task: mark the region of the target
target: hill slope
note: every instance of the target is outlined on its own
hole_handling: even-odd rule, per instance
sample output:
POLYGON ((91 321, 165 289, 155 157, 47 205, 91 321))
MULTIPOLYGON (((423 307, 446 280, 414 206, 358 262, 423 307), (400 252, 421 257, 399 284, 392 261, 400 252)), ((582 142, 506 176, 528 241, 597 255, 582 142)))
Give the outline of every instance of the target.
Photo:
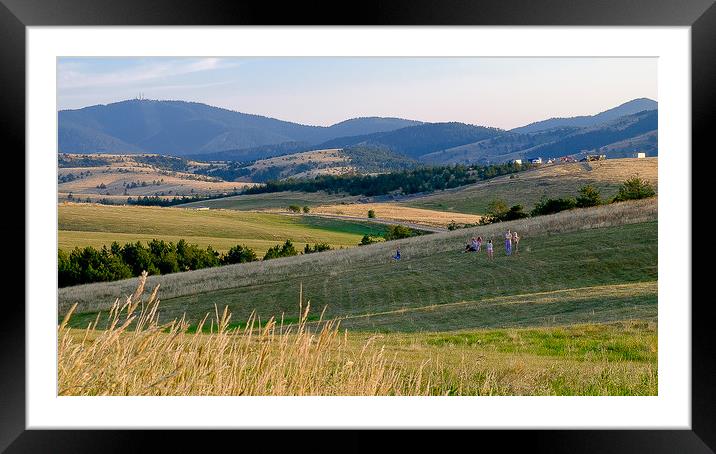
POLYGON ((334 220, 307 216, 288 216, 277 214, 246 212, 230 210, 202 210, 133 206, 116 206, 62 203, 58 207, 58 247, 68 251, 75 247, 92 246, 98 248, 116 241, 121 243, 141 241, 145 242, 154 239, 176 242, 181 238, 204 247, 211 246, 216 250, 223 252, 238 244, 247 245, 262 257, 267 249, 288 239, 292 239, 297 249, 303 249, 304 245, 324 242, 336 248, 357 246, 364 234, 380 235, 386 230, 383 226, 366 222, 334 220))
POLYGON ((619 186, 623 181, 636 175, 650 182, 658 189, 658 158, 631 159, 609 159, 605 161, 570 163, 547 165, 531 170, 515 174, 513 179, 508 176, 499 177, 459 188, 437 192, 400 203, 405 206, 462 213, 485 214, 490 202, 497 199, 503 200, 509 206, 520 204, 528 211, 542 198, 575 197, 580 187, 589 184, 599 189, 603 198, 607 198, 616 194, 619 186))
POLYGON ((520 127, 512 129, 511 132, 518 133, 528 133, 550 129, 558 127, 585 127, 594 126, 626 115, 630 115, 638 112, 657 109, 659 104, 655 101, 647 98, 638 98, 615 107, 594 115, 562 118, 549 118, 551 119, 536 122, 520 127))
MULTIPOLYGON (((163 298, 163 319, 173 319, 185 312, 192 323, 217 306, 227 305, 238 320, 244 320, 255 309, 263 319, 270 315, 296 316, 299 286, 303 285, 303 294, 319 312, 326 305, 326 317, 347 317, 346 322, 367 329, 410 331, 569 323, 574 321, 599 322, 629 318, 654 318, 656 314, 656 293, 652 284, 657 278, 657 200, 650 199, 438 234, 434 234, 356 248, 149 278, 149 286, 161 283, 163 298), (520 256, 505 257, 498 245, 494 260, 488 262, 484 254, 466 254, 461 252, 465 239, 478 234, 486 238, 497 238, 507 227, 519 231, 522 238, 520 256), (474 302, 475 314, 465 318, 465 306, 460 302, 474 302), (389 258, 398 244, 404 259, 397 263, 389 258), (563 303, 543 292, 557 292, 566 290, 563 303), (400 316, 401 311, 412 311, 424 308, 417 318, 400 316), (516 297, 510 305, 501 297, 516 297), (380 323, 383 316, 394 320, 380 323)), ((117 297, 132 292, 135 280, 59 289, 60 313, 77 301, 80 313, 104 308, 117 297)))
POLYGON ((58 128, 59 152, 80 153, 125 153, 146 152, 179 155, 214 152, 290 142, 302 142, 314 144, 347 134, 370 134, 420 124, 416 121, 376 117, 352 119, 329 127, 309 126, 271 118, 232 111, 199 103, 180 101, 128 100, 105 105, 98 105, 75 110, 63 110, 58 113, 58 128))
POLYGON ((416 126, 408 127, 389 132, 338 138, 320 144, 322 148, 341 147, 348 147, 358 145, 365 145, 382 147, 413 159, 418 159, 422 156, 436 151, 482 140, 499 135, 504 131, 499 129, 454 122, 447 123, 428 123, 416 126))
POLYGON ((650 157, 658 155, 657 133, 658 125, 658 110, 648 110, 627 115, 588 127, 566 126, 526 133, 512 131, 484 140, 428 154, 421 157, 423 161, 436 164, 483 163, 505 162, 514 159, 524 159, 532 157, 540 157, 545 158, 566 156, 581 157, 589 152, 597 152, 605 154, 609 157, 631 157, 634 151, 646 151, 650 157))

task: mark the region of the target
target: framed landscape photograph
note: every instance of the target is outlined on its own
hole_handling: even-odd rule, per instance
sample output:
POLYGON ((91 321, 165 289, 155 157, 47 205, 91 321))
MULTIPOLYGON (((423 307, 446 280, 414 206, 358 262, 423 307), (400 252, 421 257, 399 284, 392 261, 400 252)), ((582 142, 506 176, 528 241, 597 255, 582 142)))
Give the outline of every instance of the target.
MULTIPOLYGON (((185 9, 122 5, 2 1, 4 118, 13 149, 26 150, 25 310, 14 307, 16 323, 5 332, 3 392, 1 449, 25 453, 57 440, 60 451, 78 451, 102 432, 78 432, 68 440, 62 429, 543 429, 520 432, 519 443, 539 450, 619 452, 635 445, 651 452, 714 452, 713 347, 700 306, 692 303, 692 148, 703 138, 713 95, 716 13, 711 1, 597 5, 586 2, 545 2, 539 10, 525 3, 521 20, 509 15, 506 4, 433 8, 425 4, 381 6, 357 13, 355 26, 330 14, 310 18, 247 3, 226 9, 187 4, 185 9)), ((484 431, 494 440, 501 431, 484 431)))

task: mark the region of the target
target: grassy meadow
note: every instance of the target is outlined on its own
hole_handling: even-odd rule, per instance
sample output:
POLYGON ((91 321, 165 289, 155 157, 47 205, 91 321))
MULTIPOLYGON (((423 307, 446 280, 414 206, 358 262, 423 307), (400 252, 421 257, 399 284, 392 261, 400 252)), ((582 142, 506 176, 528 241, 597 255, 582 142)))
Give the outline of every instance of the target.
POLYGON ((528 212, 542 198, 576 197, 580 187, 589 184, 599 189, 603 198, 609 198, 616 194, 619 186, 627 179, 636 175, 650 182, 657 188, 658 180, 658 158, 609 159, 605 161, 571 163, 548 165, 532 170, 511 175, 499 177, 460 188, 438 192, 400 203, 403 206, 433 210, 473 214, 485 214, 491 201, 498 199, 505 201, 509 207, 520 203, 528 212))
POLYGON ((181 238, 204 247, 210 245, 222 253, 237 244, 245 244, 261 255, 269 248, 288 239, 292 240, 298 249, 309 243, 325 242, 336 248, 357 246, 364 234, 382 234, 386 227, 366 222, 347 221, 305 216, 290 216, 277 214, 244 212, 228 210, 192 210, 188 209, 133 206, 119 206, 61 203, 58 207, 58 240, 60 249, 69 250, 75 247, 110 245, 114 240, 123 243, 157 239, 176 242, 181 238))
MULTIPOLYGON (((284 312, 288 316, 295 316, 299 285, 303 285, 303 294, 316 307, 327 306, 327 316, 361 315, 423 306, 479 300, 494 297, 657 280, 657 246, 656 198, 642 201, 629 202, 423 236, 349 249, 165 275, 148 277, 151 284, 161 283, 163 296, 163 316, 169 318, 187 313, 189 320, 199 318, 215 305, 228 305, 235 318, 244 319, 254 310, 264 318, 284 312), (495 239, 495 259, 490 262, 484 254, 462 253, 465 243, 473 234, 495 239), (508 227, 517 230, 522 238, 519 256, 505 257, 499 237, 508 227), (404 259, 397 263, 390 258, 399 244, 404 259)), ((81 285, 59 289, 60 314, 64 313, 72 304, 79 303, 78 312, 93 312, 104 309, 118 296, 131 293, 135 281, 131 280, 81 285)))
POLYGON ((180 205, 182 207, 209 207, 213 209, 225 209, 249 211, 251 210, 274 209, 285 209, 291 205, 314 207, 318 205, 329 205, 354 202, 360 197, 343 194, 330 194, 320 191, 315 193, 291 191, 285 191, 274 193, 248 194, 228 197, 204 201, 193 202, 180 205))
POLYGON ((141 277, 138 289, 122 303, 117 300, 109 310, 107 329, 97 329, 97 320, 84 330, 69 328, 72 309, 58 327, 58 395, 654 395, 658 393, 656 323, 641 321, 626 321, 604 324, 574 324, 564 327, 454 331, 445 333, 402 333, 374 334, 342 330, 340 321, 323 321, 308 325, 309 304, 303 305, 299 320, 291 325, 273 318, 262 324, 252 315, 244 329, 231 328, 232 314, 226 309, 206 315, 201 324, 210 326, 208 335, 200 326, 192 335, 184 318, 161 324, 157 286, 147 301, 143 299, 145 279, 141 277))
MULTIPOLYGON (((555 214, 306 255, 155 276, 119 281, 59 288, 58 373, 59 395, 658 395, 658 198, 560 212, 555 214), (484 253, 462 253, 467 239, 479 235, 495 242, 495 258, 490 261, 484 253), (502 235, 509 227, 521 236, 519 255, 505 256, 502 235), (403 259, 390 259, 399 245, 403 259)), ((67 244, 133 238, 174 238, 211 246, 267 243, 268 247, 290 237, 302 248, 303 242, 350 241, 352 247, 368 229, 382 229, 378 224, 243 210, 249 205, 223 210, 198 211, 178 208, 128 207, 59 204, 60 241, 67 244)), ((251 203, 266 204, 274 194, 263 194, 251 203)), ((282 194, 281 207, 298 194, 282 194)))

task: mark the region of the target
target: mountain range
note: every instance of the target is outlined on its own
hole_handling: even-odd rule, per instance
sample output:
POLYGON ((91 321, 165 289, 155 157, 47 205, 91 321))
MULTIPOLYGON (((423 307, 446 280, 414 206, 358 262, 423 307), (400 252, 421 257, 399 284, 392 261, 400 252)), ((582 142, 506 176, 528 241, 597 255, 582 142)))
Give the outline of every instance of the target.
POLYGON ((545 158, 599 151, 615 157, 628 155, 635 151, 645 151, 649 155, 657 155, 658 104, 651 99, 639 98, 594 115, 563 118, 552 118, 509 130, 454 122, 430 123, 400 118, 368 117, 350 119, 327 127, 304 125, 262 116, 232 111, 199 103, 180 101, 133 100, 57 112, 59 153, 155 153, 207 160, 250 161, 308 150, 368 146, 390 152, 407 159, 434 164, 503 162, 512 159, 540 156, 545 158))

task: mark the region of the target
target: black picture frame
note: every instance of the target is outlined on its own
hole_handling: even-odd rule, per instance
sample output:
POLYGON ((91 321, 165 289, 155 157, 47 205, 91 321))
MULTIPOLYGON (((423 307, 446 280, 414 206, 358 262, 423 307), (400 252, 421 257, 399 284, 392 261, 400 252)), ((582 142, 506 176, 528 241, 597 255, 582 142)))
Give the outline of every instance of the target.
MULTIPOLYGON (((0 0, 0 46, 2 50, 0 69, 0 123, 4 129, 3 143, 6 150, 25 150, 25 33, 28 26, 194 25, 420 25, 641 26, 690 26, 692 43, 692 147, 706 146, 716 94, 716 9, 713 0, 563 0, 441 1, 422 0, 338 2, 323 5, 311 2, 273 3, 254 1, 126 0, 0 0)), ((552 452, 670 452, 707 453, 716 451, 716 387, 711 380, 716 374, 716 357, 708 309, 710 298, 679 302, 692 305, 692 430, 522 430, 507 434, 503 431, 483 431, 469 438, 486 448, 495 442, 510 449, 519 447, 552 452)), ((150 446, 136 440, 143 435, 132 431, 59 431, 25 430, 25 311, 18 298, 6 298, 3 307, 4 322, 0 335, 0 450, 11 453, 28 452, 142 451, 150 446)), ((176 431, 166 436, 153 432, 149 436, 160 440, 165 450, 199 441, 208 450, 215 436, 176 431)), ((367 432, 333 432, 341 441, 343 448, 363 452, 375 449, 378 443, 367 432)), ((392 442, 403 451, 435 438, 445 440, 445 435, 411 431, 379 446, 390 450, 392 442)), ((237 448, 248 449, 252 442, 240 434, 234 441, 237 448)), ((31 172, 16 152, 16 167, 31 172)), ((319 449, 322 443, 314 439, 309 443, 312 450, 319 449)), ((17 223, 26 228, 24 215, 17 223)), ((254 441, 260 444, 266 438, 265 434, 254 441)), ((275 440, 299 437, 290 434, 275 440)), ((25 245, 32 240, 25 232, 25 245)))

